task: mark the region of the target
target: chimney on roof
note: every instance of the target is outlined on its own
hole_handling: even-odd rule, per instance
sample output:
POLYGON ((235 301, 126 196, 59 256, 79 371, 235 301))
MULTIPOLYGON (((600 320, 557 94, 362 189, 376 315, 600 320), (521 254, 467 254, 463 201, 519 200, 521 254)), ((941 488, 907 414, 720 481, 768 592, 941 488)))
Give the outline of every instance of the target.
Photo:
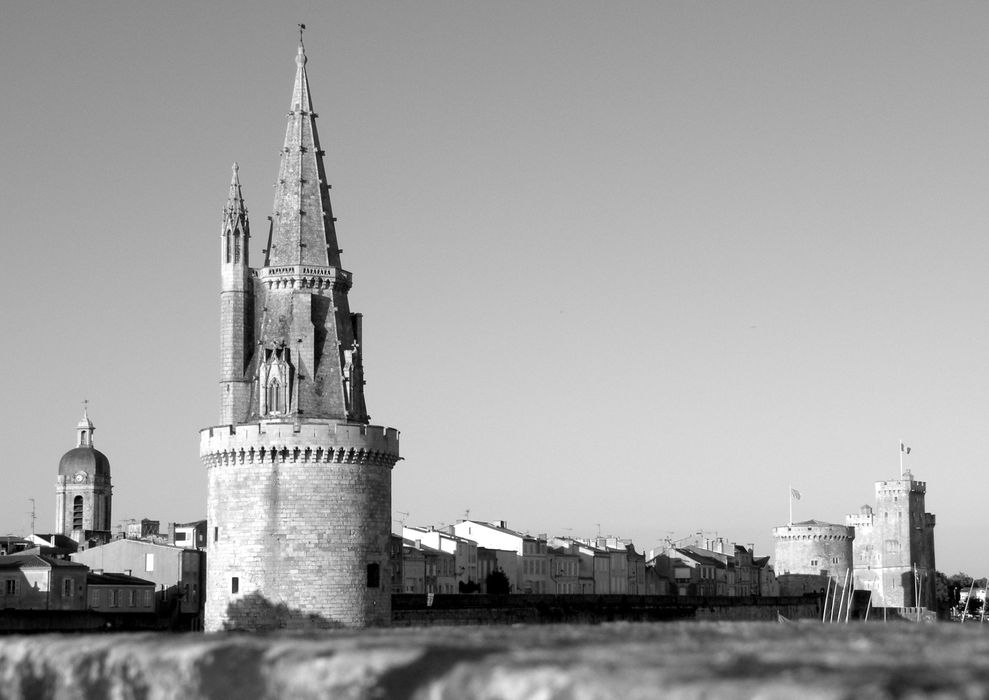
POLYGON ((125 575, 130 576, 132 575, 132 569, 125 569, 124 572, 125 575))
POLYGON ((495 526, 503 529, 507 529, 507 521, 503 520, 497 520, 490 523, 495 526))

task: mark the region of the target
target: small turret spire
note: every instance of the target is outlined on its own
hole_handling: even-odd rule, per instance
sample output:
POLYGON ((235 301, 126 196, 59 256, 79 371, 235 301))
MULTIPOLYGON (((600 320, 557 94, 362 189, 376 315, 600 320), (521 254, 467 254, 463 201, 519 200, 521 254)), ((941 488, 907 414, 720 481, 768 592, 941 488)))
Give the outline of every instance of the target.
POLYGON ((239 177, 239 166, 235 161, 231 166, 232 174, 228 197, 223 213, 223 221, 221 229, 221 236, 223 240, 223 258, 226 263, 234 263, 248 265, 249 259, 248 242, 250 237, 246 206, 243 199, 239 177))
POLYGON ((236 161, 231 165, 232 174, 228 199, 225 208, 225 213, 232 212, 246 212, 239 179, 239 166, 236 161))
POLYGON ((77 434, 77 447, 92 447, 92 435, 95 429, 94 425, 88 415, 88 400, 83 400, 84 410, 83 416, 76 426, 77 434))

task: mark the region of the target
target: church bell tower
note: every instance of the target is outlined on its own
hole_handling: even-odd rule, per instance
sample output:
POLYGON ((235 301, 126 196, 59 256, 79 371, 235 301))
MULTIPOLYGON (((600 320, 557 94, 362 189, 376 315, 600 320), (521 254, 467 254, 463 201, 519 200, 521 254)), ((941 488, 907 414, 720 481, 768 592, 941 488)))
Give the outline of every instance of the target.
POLYGON ((220 425, 201 430, 201 456, 208 475, 208 544, 205 628, 262 630, 290 627, 356 627, 387 624, 391 617, 388 563, 391 516, 391 470, 399 458, 399 431, 370 424, 364 400, 362 316, 350 310, 348 296, 353 276, 342 267, 328 185, 306 70, 307 58, 300 36, 294 83, 262 267, 249 267, 250 230, 236 163, 222 217, 220 249, 221 295, 220 425))
POLYGON ((112 490, 109 459, 93 446, 93 435, 95 428, 86 409, 76 428, 76 447, 66 452, 60 460, 58 477, 56 485, 56 515, 55 532, 70 537, 84 547, 97 545, 109 541, 111 532, 111 498, 112 490))

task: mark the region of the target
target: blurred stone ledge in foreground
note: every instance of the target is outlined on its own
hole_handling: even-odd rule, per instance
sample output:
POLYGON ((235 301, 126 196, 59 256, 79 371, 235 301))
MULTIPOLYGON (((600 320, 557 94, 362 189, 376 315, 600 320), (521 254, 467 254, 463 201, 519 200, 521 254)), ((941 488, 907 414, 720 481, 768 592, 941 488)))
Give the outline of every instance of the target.
POLYGON ((0 637, 0 696, 4 698, 145 698, 149 700, 180 698, 427 698, 450 699, 491 698, 786 698, 989 697, 989 635, 978 625, 844 624, 686 623, 369 630, 302 635, 46 635, 0 637))

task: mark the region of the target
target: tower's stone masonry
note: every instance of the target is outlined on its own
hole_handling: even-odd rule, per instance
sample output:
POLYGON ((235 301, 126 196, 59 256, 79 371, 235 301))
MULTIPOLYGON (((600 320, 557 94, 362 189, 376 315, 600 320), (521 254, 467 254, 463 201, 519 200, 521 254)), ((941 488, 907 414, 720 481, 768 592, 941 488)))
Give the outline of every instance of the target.
POLYGON ((814 520, 810 520, 774 528, 775 554, 774 558, 777 575, 783 595, 796 595, 823 590, 837 583, 838 588, 846 587, 846 580, 851 581, 853 562, 853 542, 856 536, 855 528, 814 520))
POLYGON ((926 482, 915 481, 910 471, 906 471, 901 478, 875 482, 875 508, 865 505, 858 514, 846 515, 846 523, 855 527, 857 533, 854 550, 856 587, 872 591, 874 605, 884 607, 919 607, 935 608, 935 570, 934 539, 935 515, 925 512, 926 482))
POLYGON ((384 625, 390 620, 389 545, 391 518, 391 470, 399 458, 399 435, 394 429, 370 425, 364 398, 362 315, 350 311, 348 296, 353 276, 342 267, 306 70, 306 56, 300 42, 296 75, 263 268, 249 268, 249 226, 236 165, 221 226, 221 424, 201 432, 201 455, 208 472, 208 552, 205 630, 384 625))
POLYGON ((773 532, 775 543, 775 566, 778 574, 821 574, 840 578, 852 569, 852 555, 855 532, 854 528, 841 525, 812 520, 774 528, 773 532))

